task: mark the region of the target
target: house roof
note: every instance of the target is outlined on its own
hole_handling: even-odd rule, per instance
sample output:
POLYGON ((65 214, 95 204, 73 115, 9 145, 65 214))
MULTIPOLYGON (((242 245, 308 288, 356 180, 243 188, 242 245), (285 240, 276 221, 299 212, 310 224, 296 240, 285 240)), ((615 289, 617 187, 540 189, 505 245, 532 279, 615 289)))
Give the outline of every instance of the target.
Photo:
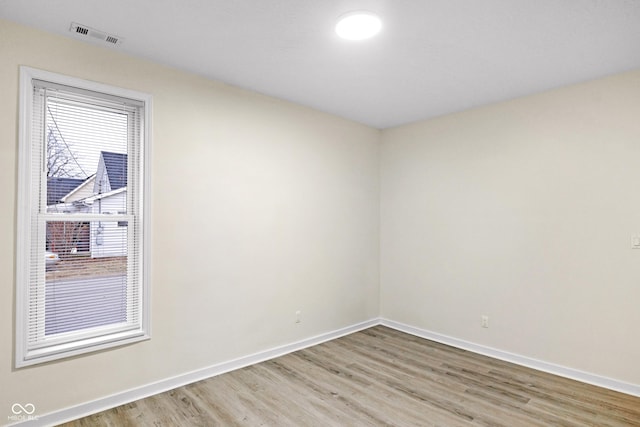
POLYGON ((127 186, 127 154, 117 153, 102 151, 101 154, 102 155, 111 190, 115 190, 127 186))
POLYGON ((82 201, 84 204, 89 205, 93 204, 96 200, 101 200, 108 197, 125 192, 126 191, 126 187, 121 187, 121 188, 107 192, 107 193, 96 194, 92 196, 84 198, 82 201))
POLYGON ((73 196, 80 191, 85 187, 92 184, 95 180, 96 174, 92 174, 84 180, 82 184, 79 185, 59 200, 62 201, 60 202, 66 203, 70 201, 69 198, 73 196))
POLYGON ((84 179, 53 177, 47 178, 47 205, 52 205, 60 203, 62 198, 75 189, 85 181, 84 179))

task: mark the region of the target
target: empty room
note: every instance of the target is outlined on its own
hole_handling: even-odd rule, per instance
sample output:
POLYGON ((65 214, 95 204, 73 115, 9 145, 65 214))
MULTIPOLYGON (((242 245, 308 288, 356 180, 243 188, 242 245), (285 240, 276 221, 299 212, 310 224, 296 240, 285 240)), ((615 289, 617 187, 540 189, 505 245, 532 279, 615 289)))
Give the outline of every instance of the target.
POLYGON ((628 0, 456 0, 92 1, 0 0, 0 385, 0 425, 49 426, 640 426, 640 2, 628 0))

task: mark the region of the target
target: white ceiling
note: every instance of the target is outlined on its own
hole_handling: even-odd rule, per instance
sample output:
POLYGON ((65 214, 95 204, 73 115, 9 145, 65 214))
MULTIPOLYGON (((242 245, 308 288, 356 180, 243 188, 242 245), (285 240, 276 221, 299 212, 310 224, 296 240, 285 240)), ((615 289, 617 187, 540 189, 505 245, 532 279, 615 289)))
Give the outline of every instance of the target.
POLYGON ((385 128, 608 75, 640 67, 640 0, 107 0, 0 0, 0 17, 62 35, 79 38, 68 31, 72 21, 124 38, 124 44, 110 48, 189 71, 231 84, 319 109, 378 128, 385 128), (384 21, 383 32, 368 41, 349 42, 338 39, 333 30, 336 19, 347 11, 363 9, 378 13, 384 21))

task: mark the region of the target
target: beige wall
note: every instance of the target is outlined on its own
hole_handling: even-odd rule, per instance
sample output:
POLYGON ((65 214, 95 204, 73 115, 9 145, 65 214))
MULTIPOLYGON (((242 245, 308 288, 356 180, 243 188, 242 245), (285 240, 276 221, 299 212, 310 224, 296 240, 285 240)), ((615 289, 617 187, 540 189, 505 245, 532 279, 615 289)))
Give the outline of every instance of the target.
POLYGON ((0 425, 13 402, 32 402, 42 414, 354 324, 378 316, 378 281, 379 131, 312 110, 245 91, 86 44, 0 21, 0 201, 0 383, 0 425), (18 85, 19 64, 150 93, 154 96, 152 167, 152 341, 13 371, 14 304, 18 85), (302 310, 302 324, 295 325, 295 311, 302 310))
POLYGON ((640 385, 640 250, 631 250, 631 236, 640 234, 640 70, 600 80, 384 131, 381 150, 381 314, 386 318, 467 341, 640 385), (482 314, 490 315, 490 328, 479 327, 482 314))

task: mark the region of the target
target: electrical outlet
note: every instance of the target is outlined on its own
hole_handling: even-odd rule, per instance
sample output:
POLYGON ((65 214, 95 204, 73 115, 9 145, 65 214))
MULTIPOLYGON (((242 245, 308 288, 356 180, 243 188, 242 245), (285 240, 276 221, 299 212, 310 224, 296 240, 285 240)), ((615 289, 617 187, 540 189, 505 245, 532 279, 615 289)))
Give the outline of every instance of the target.
POLYGON ((295 312, 296 319, 295 322, 296 324, 301 323, 301 311, 299 310, 295 312))
POLYGON ((482 315, 481 318, 481 326, 484 328, 488 328, 489 326, 489 317, 486 315, 482 315))

